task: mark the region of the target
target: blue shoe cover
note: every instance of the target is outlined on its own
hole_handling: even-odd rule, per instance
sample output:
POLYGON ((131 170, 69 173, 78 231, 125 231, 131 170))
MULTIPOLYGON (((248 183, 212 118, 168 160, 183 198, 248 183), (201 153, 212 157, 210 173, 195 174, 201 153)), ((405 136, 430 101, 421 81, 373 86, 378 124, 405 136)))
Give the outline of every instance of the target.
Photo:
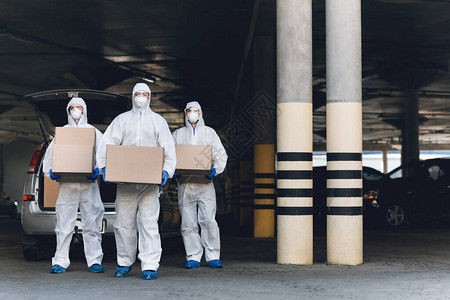
POLYGON ((188 269, 192 269, 200 267, 202 265, 199 262, 191 260, 192 261, 188 261, 185 265, 185 268, 188 269))
POLYGON ((97 273, 104 273, 104 268, 99 264, 96 264, 92 265, 89 269, 90 272, 97 273))
POLYGON ((66 269, 62 267, 59 265, 56 265, 52 266, 52 267, 50 272, 53 273, 57 274, 66 272, 66 269))
POLYGON ((145 270, 147 271, 143 271, 143 276, 141 277, 145 280, 154 280, 158 278, 157 272, 155 271, 149 270, 145 270))
POLYGON ((124 267, 118 266, 115 271, 114 276, 115 277, 124 277, 128 276, 128 273, 132 270, 132 266, 126 267, 125 265, 124 267))
POLYGON ((213 261, 209 261, 207 264, 209 267, 214 268, 223 268, 223 265, 221 261, 219 260, 211 260, 213 261))

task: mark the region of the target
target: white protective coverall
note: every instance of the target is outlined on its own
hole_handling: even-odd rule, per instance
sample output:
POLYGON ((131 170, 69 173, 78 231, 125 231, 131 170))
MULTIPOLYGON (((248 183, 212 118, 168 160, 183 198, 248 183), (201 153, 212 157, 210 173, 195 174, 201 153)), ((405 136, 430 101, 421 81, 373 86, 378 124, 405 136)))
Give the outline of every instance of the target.
MULTIPOLYGON (((55 230, 57 241, 57 245, 55 255, 52 259, 52 265, 59 265, 65 269, 70 265, 69 252, 71 240, 76 222, 78 207, 80 208, 82 227, 83 232, 84 250, 88 266, 89 267, 95 264, 101 264, 103 256, 101 244, 102 237, 99 231, 103 220, 104 208, 101 198, 97 181, 90 183, 59 182, 59 193, 55 207, 56 215, 56 223, 55 230)), ((63 127, 72 127, 95 128, 88 123, 87 116, 87 108, 86 104, 82 98, 72 98, 67 105, 68 124, 63 127), (83 108, 83 113, 78 123, 70 116, 69 107, 74 104, 80 104, 83 108)), ((43 171, 46 176, 50 178, 50 169, 52 169, 53 154, 53 150, 55 139, 53 139, 46 151, 43 163, 43 171)), ((98 149, 102 136, 101 132, 95 129, 96 135, 96 148, 98 149)))
MULTIPOLYGON (((180 213, 182 218, 181 223, 181 232, 185 247, 187 261, 195 261, 200 262, 203 254, 203 246, 205 249, 205 258, 207 262, 220 259, 220 236, 218 224, 215 219, 216 211, 216 197, 214 185, 212 182, 208 183, 182 183, 178 182, 178 197, 180 213), (198 224, 202 230, 200 236, 198 224)), ((227 154, 215 130, 205 125, 200 104, 196 101, 190 102, 186 105, 185 111, 190 108, 195 108, 200 111, 199 120, 195 128, 191 125, 185 115, 185 120, 186 126, 176 130, 173 135, 176 144, 193 145, 208 145, 212 146, 212 156, 213 162, 212 167, 216 168, 216 175, 222 173, 226 167, 227 159, 227 154)))
MULTIPOLYGON (((158 270, 162 250, 157 220, 158 221, 160 208, 159 195, 159 186, 155 184, 118 184, 115 205, 117 215, 114 226, 117 251, 117 261, 119 266, 131 266, 134 262, 136 257, 137 237, 137 229, 139 232, 139 258, 142 270, 158 270)), ((133 105, 131 110, 121 114, 115 118, 104 133, 101 145, 97 154, 97 161, 100 168, 105 167, 106 157, 106 145, 113 145, 160 147, 164 148, 164 162, 163 169, 172 177, 176 164, 176 156, 174 143, 166 120, 158 114, 152 111, 149 107, 151 96, 150 88, 145 84, 139 83, 134 86, 132 97, 133 105), (141 107, 137 105, 134 95, 138 91, 147 91, 150 95, 146 104, 141 107)))

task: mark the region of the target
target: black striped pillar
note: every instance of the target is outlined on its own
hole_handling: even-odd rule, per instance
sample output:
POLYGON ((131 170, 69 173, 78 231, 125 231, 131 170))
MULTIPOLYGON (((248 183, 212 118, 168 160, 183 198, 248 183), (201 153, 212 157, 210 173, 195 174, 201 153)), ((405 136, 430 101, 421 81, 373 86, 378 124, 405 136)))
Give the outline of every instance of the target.
POLYGON ((275 148, 273 144, 258 144, 254 146, 254 192, 253 196, 254 206, 254 238, 274 237, 275 225, 275 190, 276 186, 275 181, 275 148))
POLYGON ((327 223, 327 261, 331 264, 357 265, 363 263, 363 242, 362 205, 362 121, 361 48, 361 0, 326 0, 326 26, 327 104, 326 108, 327 150, 327 204, 328 208, 327 223))
POLYGON ((312 14, 312 1, 283 0, 276 2, 277 36, 277 263, 282 264, 313 264, 312 176, 312 14))
POLYGON ((312 215, 313 211, 312 207, 313 203, 312 192, 312 152, 278 152, 277 157, 278 172, 277 173, 277 202, 278 229, 279 239, 284 243, 278 245, 280 262, 280 253, 285 259, 297 264, 312 264, 313 234, 312 224, 313 219, 312 215))
POLYGON ((240 160, 240 172, 239 176, 240 180, 239 202, 240 220, 240 226, 246 229, 250 229, 253 225, 253 161, 247 160, 240 160))

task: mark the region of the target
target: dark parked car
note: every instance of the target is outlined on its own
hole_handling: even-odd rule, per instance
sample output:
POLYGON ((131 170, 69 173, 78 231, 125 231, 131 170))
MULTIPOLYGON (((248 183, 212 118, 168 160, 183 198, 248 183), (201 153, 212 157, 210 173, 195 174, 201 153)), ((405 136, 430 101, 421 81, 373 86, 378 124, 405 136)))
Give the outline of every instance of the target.
MULTIPOLYGON (((362 171, 363 187, 363 200, 364 220, 373 223, 373 221, 377 220, 379 206, 377 200, 378 193, 380 182, 386 175, 373 168, 364 166, 362 171)), ((326 170, 325 166, 313 168, 313 195, 314 203, 313 207, 314 213, 314 224, 317 229, 324 228, 326 224, 327 206, 326 170)))
POLYGON ((388 173, 386 178, 382 182, 377 200, 380 207, 381 219, 385 226, 389 228, 399 228, 421 221, 444 217, 450 215, 450 159, 440 158, 413 162, 401 166, 388 173))
POLYGON ((14 218, 16 217, 18 213, 16 204, 11 200, 9 196, 5 197, 0 196, 0 215, 6 215, 10 217, 10 218, 14 218))

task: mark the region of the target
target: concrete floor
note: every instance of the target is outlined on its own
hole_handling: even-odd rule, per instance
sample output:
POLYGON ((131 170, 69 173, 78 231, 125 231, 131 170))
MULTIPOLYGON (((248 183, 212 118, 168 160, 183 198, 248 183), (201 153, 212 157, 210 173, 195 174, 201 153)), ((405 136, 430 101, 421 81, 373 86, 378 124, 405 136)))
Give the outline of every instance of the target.
POLYGON ((103 264, 106 270, 105 274, 93 274, 88 271, 82 252, 75 244, 71 253, 72 263, 66 273, 57 275, 49 273, 51 261, 27 262, 23 259, 20 246, 20 221, 0 216, 0 265, 4 271, 0 273, 0 299, 150 299, 234 299, 238 298, 249 299, 450 299, 450 228, 434 228, 398 231, 399 232, 367 231, 364 238, 364 264, 357 266, 326 265, 326 239, 324 235, 315 238, 314 262, 313 266, 289 266, 276 264, 276 239, 257 240, 243 237, 224 237, 222 241, 224 269, 211 269, 205 266, 192 270, 184 269, 184 251, 181 239, 177 238, 168 239, 163 242, 163 252, 158 281, 145 281, 141 279, 140 263, 135 263, 133 270, 127 278, 114 278, 113 273, 116 266, 114 247, 105 245, 104 249, 106 256, 103 264))

